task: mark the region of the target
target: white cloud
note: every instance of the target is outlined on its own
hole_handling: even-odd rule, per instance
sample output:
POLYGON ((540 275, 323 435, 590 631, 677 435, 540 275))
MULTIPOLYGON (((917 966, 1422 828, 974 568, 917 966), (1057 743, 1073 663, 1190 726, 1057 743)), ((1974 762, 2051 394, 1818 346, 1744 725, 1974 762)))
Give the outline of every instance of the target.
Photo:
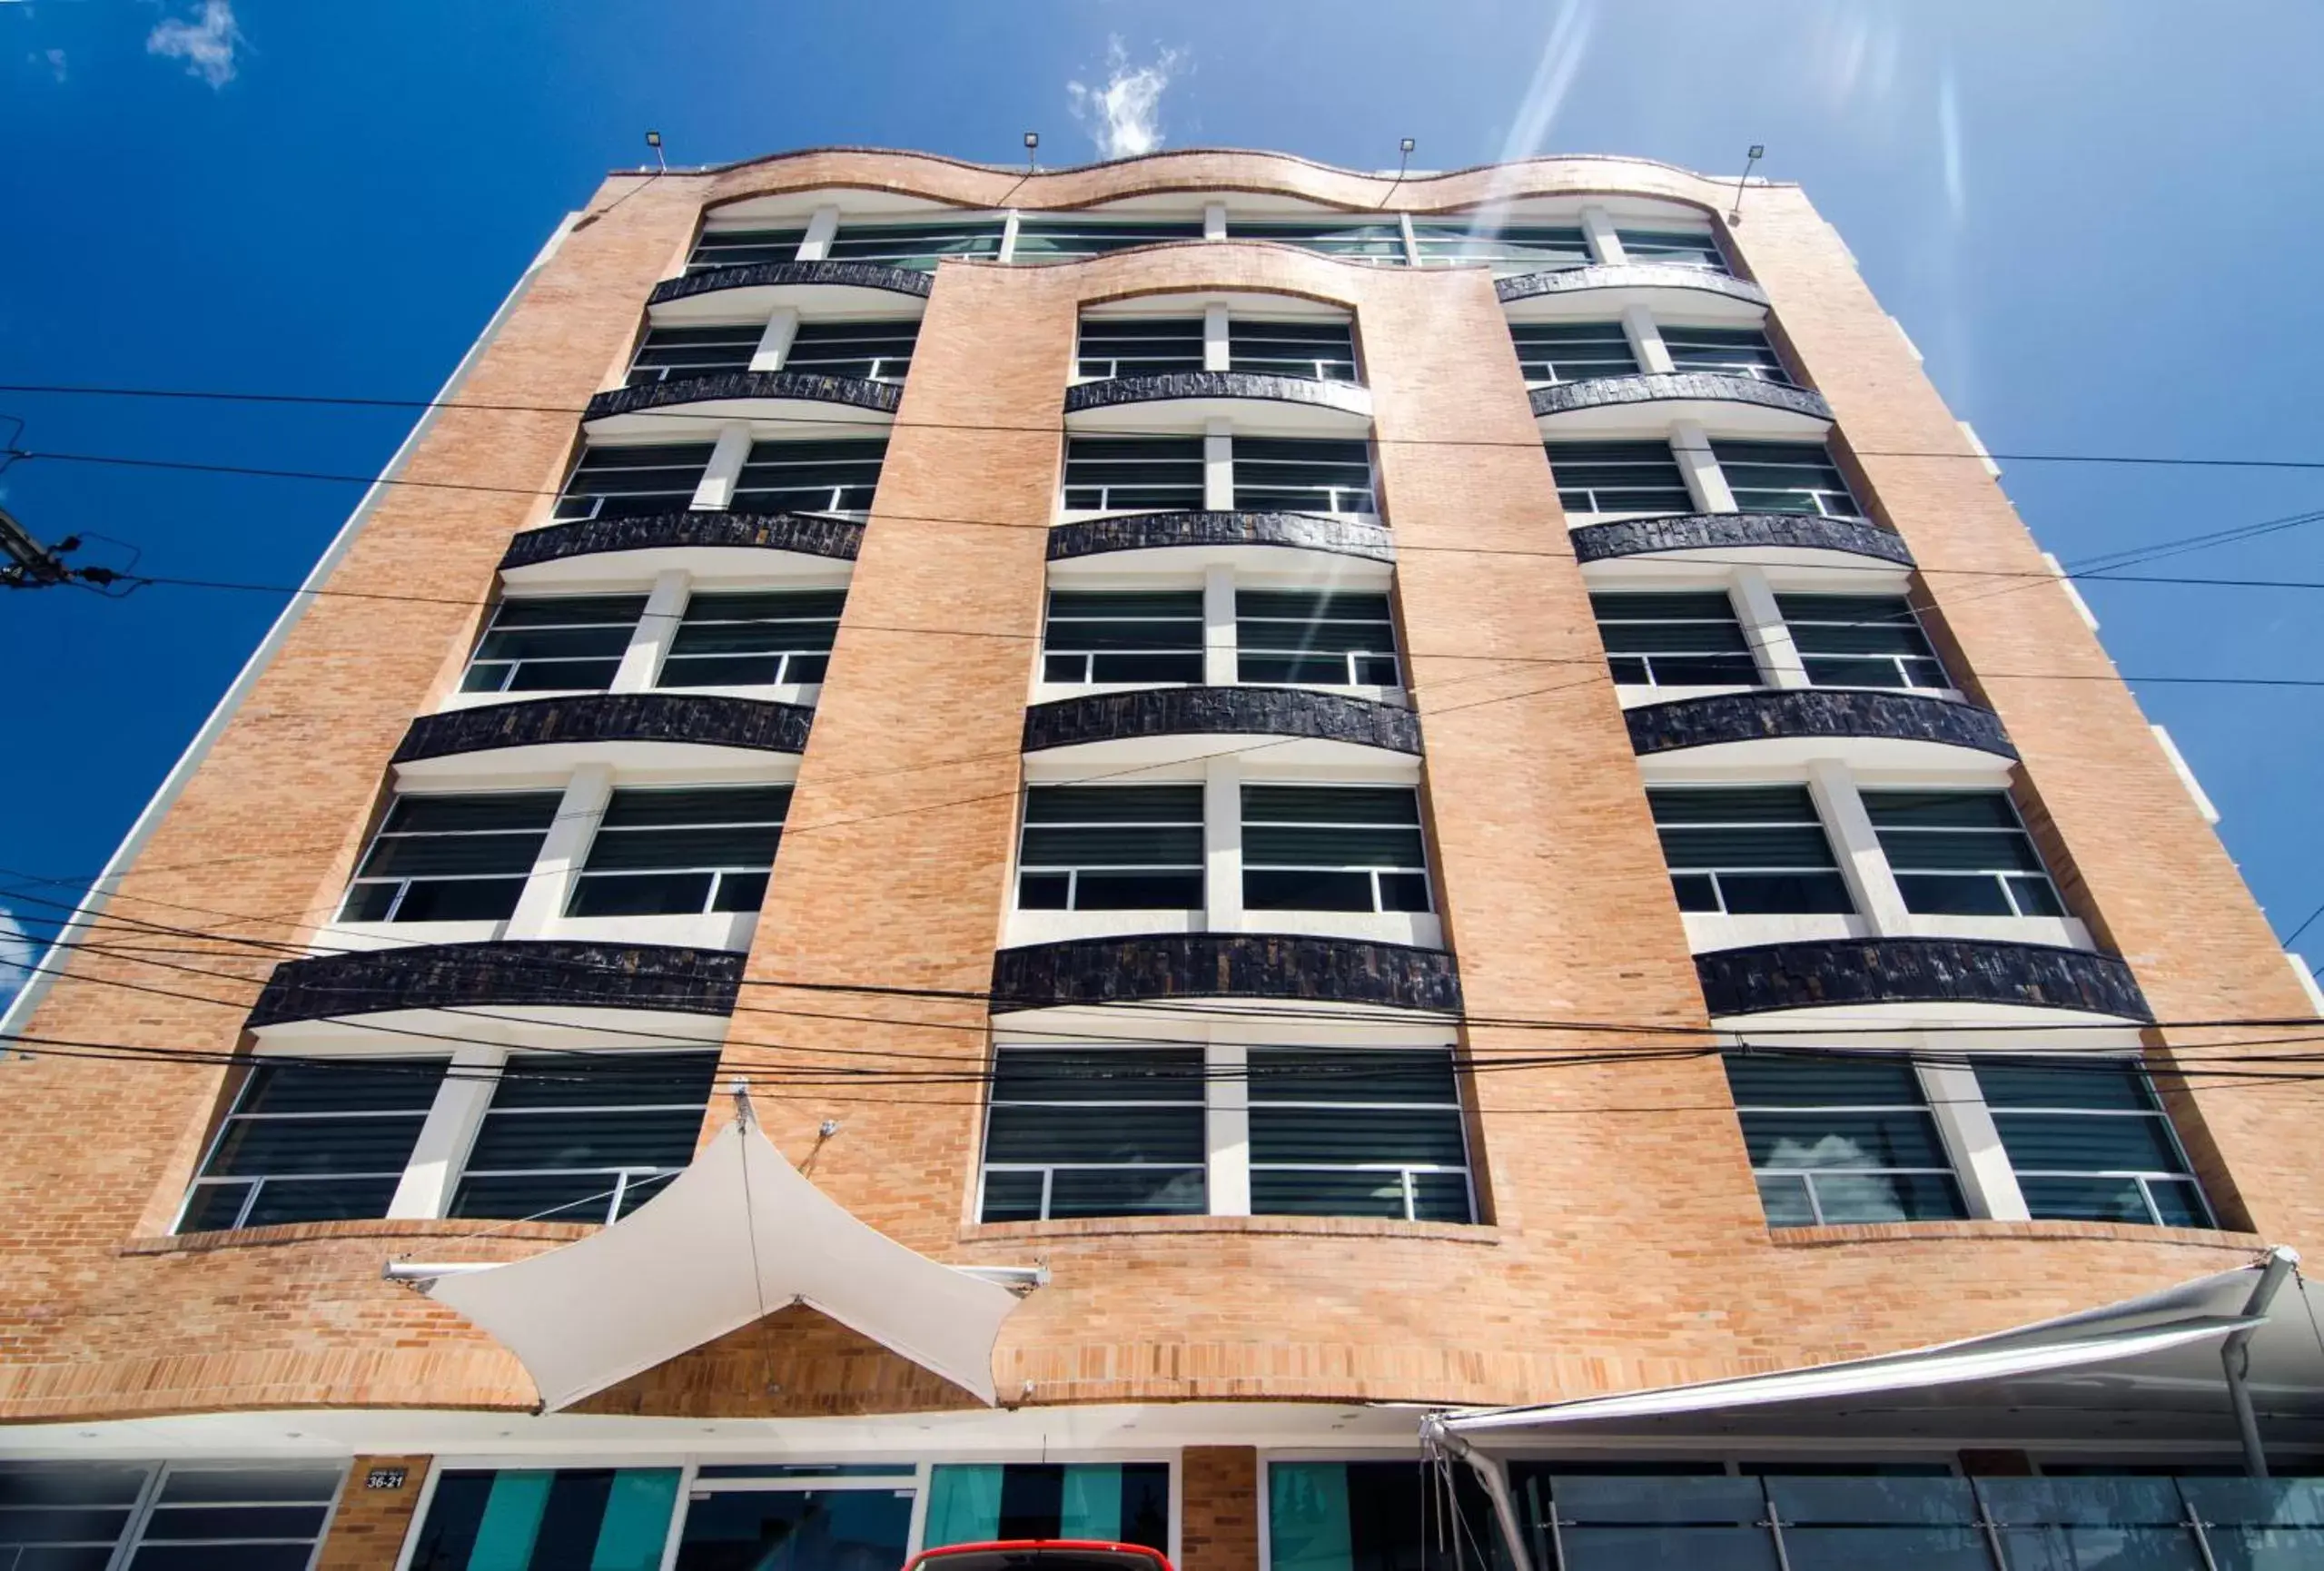
POLYGON ((62 84, 67 79, 67 55, 64 49, 49 49, 27 57, 37 64, 45 64, 57 83, 62 84))
POLYGON ((36 946, 14 914, 0 906, 0 1004, 5 1004, 29 977, 37 955, 36 946))
POLYGON ((198 20, 189 21, 168 16, 157 24, 145 40, 149 54, 185 60, 188 73, 220 89, 236 75, 235 50, 246 42, 235 22, 230 0, 202 0, 198 20))
POLYGON ((1108 39, 1107 79, 1103 86, 1093 88, 1079 81, 1069 82, 1067 88, 1072 114, 1089 132, 1103 159, 1132 157, 1150 153, 1161 146, 1160 111, 1162 96, 1185 55, 1180 49, 1163 49, 1153 64, 1132 68, 1119 36, 1108 39))

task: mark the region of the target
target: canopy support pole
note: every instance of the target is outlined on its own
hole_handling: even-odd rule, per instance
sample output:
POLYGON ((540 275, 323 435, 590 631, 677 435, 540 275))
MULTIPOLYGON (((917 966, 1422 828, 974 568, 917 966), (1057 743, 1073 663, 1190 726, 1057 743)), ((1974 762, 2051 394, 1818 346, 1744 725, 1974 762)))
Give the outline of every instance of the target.
POLYGON ((1437 1447, 1466 1463, 1477 1476, 1491 1502, 1514 1571, 1533 1571, 1522 1529, 1502 1471, 1464 1438, 1446 1428, 1441 1414, 1430 1413, 1422 1419, 1421 1435, 1423 1448, 1437 1447))
MULTIPOLYGON (((2270 1473, 2255 1410, 2247 1384, 2250 1362, 2249 1344, 2257 1326, 2230 1332, 2221 1346, 2221 1359, 2228 1393, 2237 1427, 2247 1472, 2254 1479, 2268 1479, 2270 1473)), ((2273 1298, 2296 1270, 2299 1258, 2296 1250, 2278 1245, 2268 1251, 2262 1271, 2241 1313, 2245 1319, 2255 1320, 2263 1318, 2273 1298)))

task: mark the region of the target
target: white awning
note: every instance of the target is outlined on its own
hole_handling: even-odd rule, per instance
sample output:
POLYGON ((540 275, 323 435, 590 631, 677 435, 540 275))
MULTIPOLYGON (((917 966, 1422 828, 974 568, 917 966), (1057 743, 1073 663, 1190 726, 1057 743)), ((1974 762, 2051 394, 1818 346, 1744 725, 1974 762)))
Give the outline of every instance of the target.
POLYGON ((795 1170, 747 1117, 716 1135, 687 1170, 633 1213, 584 1240, 509 1264, 436 1278, 423 1290, 465 1315, 516 1354, 534 1379, 547 1411, 563 1408, 795 1303, 807 1306, 993 1404, 992 1353, 1002 1324, 1020 1300, 1010 1289, 924 1257, 856 1219, 795 1170))
POLYGON ((2310 1313, 2324 1314, 2324 1298, 2297 1281, 2286 1282, 2262 1313, 2246 1313, 2262 1273, 2258 1266, 2200 1278, 2151 1294, 1985 1336, 1896 1354, 1751 1377, 1543 1405, 1447 1415, 1444 1428, 1481 1440, 1577 1427, 1605 1432, 1681 1435, 1973 1434, 1997 1438, 2089 1435, 2110 1422, 2135 1423, 2151 1436, 2230 1438, 2234 1433, 2219 1349, 2232 1333, 2250 1333, 2249 1388, 2264 1420, 2307 1434, 2324 1422, 2324 1341, 2310 1313))

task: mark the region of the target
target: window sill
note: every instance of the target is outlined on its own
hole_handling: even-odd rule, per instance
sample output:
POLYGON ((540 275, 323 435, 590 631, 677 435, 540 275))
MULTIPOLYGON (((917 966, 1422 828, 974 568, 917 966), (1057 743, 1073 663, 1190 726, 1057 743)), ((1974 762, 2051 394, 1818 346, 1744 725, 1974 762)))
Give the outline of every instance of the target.
POLYGON ((1493 1224, 1397 1220, 1389 1219, 1284 1216, 1217 1216, 1213 1215, 1067 1219, 1038 1221, 964 1224, 959 1233, 960 1242, 976 1242, 1166 1234, 1216 1234, 1399 1239, 1494 1246, 1502 1242, 1500 1230, 1493 1224))
POLYGON ((488 1236, 517 1241, 568 1243, 600 1231, 600 1223, 540 1221, 515 1224, 482 1219, 365 1219, 272 1225, 238 1230, 131 1238, 116 1252, 126 1257, 206 1253, 217 1250, 361 1239, 464 1240, 488 1236))
POLYGON ((1895 1223, 1830 1225, 1808 1228, 1768 1229, 1769 1238, 1776 1247, 1810 1249, 1868 1243, 1936 1243, 1983 1240, 2129 1242, 2211 1249, 2244 1254, 2267 1248, 2270 1241, 2259 1235, 2241 1231, 2053 1220, 2011 1220, 1974 1219, 1895 1223))

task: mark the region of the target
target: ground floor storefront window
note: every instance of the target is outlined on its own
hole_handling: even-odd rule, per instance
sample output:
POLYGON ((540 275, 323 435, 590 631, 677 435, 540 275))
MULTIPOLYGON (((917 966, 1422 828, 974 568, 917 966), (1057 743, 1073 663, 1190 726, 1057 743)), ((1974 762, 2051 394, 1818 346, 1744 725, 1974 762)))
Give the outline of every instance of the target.
POLYGON ((516 1469, 446 1467, 439 1473, 413 1547, 409 1571, 897 1571, 917 1548, 998 1539, 1083 1538, 1143 1544, 1168 1553, 1171 1529, 1171 1467, 1157 1463, 704 1463, 693 1467, 516 1469))
MULTIPOLYGON (((1535 1571, 2280 1571, 2324 1566, 2324 1478, 2055 1469, 2039 1477, 1960 1477, 1950 1462, 1816 1468, 1687 1460, 1643 1465, 1514 1461, 1507 1467, 1510 1493, 1535 1571)), ((1463 1464, 1448 1470, 1413 1462, 1319 1463, 1273 1462, 1268 1478, 1270 1571, 1491 1571, 1508 1563, 1489 1503, 1463 1464)))

